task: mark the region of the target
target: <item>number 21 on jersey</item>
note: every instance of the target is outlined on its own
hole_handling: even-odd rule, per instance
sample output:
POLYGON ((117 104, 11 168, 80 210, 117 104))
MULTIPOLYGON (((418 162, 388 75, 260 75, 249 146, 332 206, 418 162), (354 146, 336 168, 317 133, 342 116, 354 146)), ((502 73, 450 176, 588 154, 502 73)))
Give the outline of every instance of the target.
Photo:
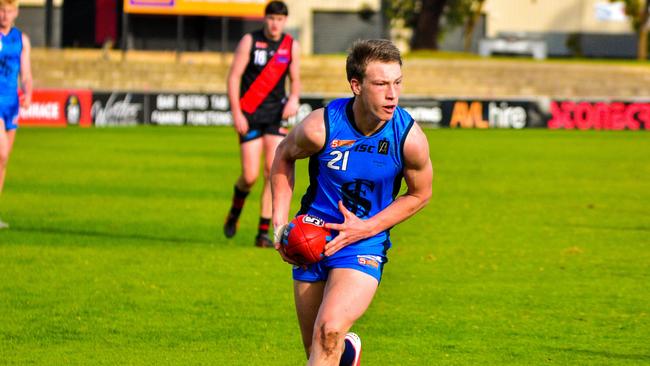
POLYGON ((330 152, 329 156, 330 155, 334 157, 327 163, 327 167, 331 169, 336 170, 346 171, 348 162, 349 152, 351 151, 340 152, 342 151, 334 151, 330 152))

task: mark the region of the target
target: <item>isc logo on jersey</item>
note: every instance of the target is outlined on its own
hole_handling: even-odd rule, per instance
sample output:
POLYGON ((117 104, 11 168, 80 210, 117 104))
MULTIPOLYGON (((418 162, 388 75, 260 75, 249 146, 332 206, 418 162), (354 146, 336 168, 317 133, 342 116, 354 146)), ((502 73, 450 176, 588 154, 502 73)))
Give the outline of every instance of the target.
MULTIPOLYGON (((375 151, 381 154, 387 155, 390 145, 388 139, 383 139, 379 141, 377 146, 372 145, 368 144, 360 144, 354 147, 353 151, 373 153, 375 151)), ((330 144, 330 148, 335 148, 349 146, 353 146, 357 140, 344 140, 334 139, 330 144)))
POLYGON ((334 139, 330 144, 330 148, 336 148, 350 146, 354 146, 351 150, 341 151, 335 150, 330 152, 329 155, 333 157, 327 164, 328 168, 336 170, 346 171, 350 151, 369 153, 377 153, 388 156, 390 143, 387 139, 381 139, 377 145, 365 144, 359 144, 355 145, 356 140, 342 140, 334 139))

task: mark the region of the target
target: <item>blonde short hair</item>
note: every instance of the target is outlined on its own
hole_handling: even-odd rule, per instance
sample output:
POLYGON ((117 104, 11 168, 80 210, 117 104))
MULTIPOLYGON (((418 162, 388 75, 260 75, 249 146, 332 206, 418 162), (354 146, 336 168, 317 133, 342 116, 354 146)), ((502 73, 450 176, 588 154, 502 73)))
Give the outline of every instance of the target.
POLYGON ((0 0, 0 6, 14 6, 17 8, 19 5, 19 0, 0 0))

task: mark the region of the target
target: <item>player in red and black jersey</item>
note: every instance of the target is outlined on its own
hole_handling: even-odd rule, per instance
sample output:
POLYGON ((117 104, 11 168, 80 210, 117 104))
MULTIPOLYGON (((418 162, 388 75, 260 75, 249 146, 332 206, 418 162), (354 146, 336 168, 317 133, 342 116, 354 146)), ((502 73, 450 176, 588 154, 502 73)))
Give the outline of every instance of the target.
POLYGON ((299 104, 300 81, 299 76, 299 51, 298 42, 284 32, 288 14, 288 7, 281 1, 271 1, 266 5, 263 29, 245 35, 238 44, 228 78, 228 93, 235 130, 239 136, 241 157, 242 173, 235 184, 233 202, 224 226, 225 237, 231 238, 235 235, 238 221, 245 199, 258 177, 261 158, 264 154, 264 186, 261 201, 261 210, 258 233, 255 239, 255 245, 261 247, 273 247, 273 243, 268 234, 272 212, 270 183, 268 179, 276 148, 288 131, 283 121, 296 114, 299 104), (285 82, 288 75, 290 82, 290 93, 287 97, 285 82))

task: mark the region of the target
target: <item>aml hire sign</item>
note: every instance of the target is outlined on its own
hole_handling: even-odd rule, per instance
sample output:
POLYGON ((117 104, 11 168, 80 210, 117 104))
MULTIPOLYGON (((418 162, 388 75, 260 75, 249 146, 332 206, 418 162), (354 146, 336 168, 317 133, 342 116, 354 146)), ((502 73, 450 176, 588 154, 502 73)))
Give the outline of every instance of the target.
POLYGON ((266 0, 124 0, 124 11, 127 13, 150 14, 183 15, 224 16, 237 17, 252 17, 259 18, 263 17, 266 0))

